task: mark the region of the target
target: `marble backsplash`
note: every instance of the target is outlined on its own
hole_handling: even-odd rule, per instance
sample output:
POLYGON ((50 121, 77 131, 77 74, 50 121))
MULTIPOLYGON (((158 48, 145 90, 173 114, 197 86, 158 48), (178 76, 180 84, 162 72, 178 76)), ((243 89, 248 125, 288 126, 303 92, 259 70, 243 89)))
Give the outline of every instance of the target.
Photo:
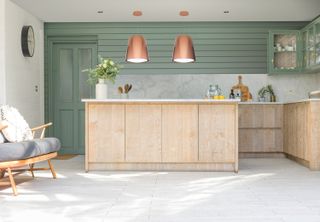
MULTIPOLYGON (((130 98, 140 99, 145 98, 151 99, 154 98, 203 98, 210 84, 218 84, 222 90, 224 95, 228 96, 230 92, 231 87, 238 82, 237 74, 186 74, 172 75, 165 74, 163 75, 119 75, 115 84, 109 86, 108 92, 109 98, 119 98, 119 94, 117 92, 117 87, 124 84, 129 83, 133 85, 133 89, 130 93, 130 98)), ((257 93, 260 88, 268 84, 272 85, 276 94, 278 101, 283 102, 293 101, 307 98, 309 91, 320 89, 320 73, 318 74, 285 74, 278 75, 256 74, 242 74, 243 78, 243 83, 249 87, 249 89, 253 96, 253 100, 257 102, 257 93)))

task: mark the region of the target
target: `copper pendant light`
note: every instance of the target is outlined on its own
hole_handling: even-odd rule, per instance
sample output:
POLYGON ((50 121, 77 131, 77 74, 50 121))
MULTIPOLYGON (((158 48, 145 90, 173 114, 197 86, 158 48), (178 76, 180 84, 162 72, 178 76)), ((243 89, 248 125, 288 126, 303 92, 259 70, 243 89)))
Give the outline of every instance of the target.
POLYGON ((149 59, 146 41, 142 35, 134 35, 132 36, 131 36, 128 42, 128 46, 126 56, 126 60, 127 62, 136 63, 141 63, 149 61, 149 59))
POLYGON ((172 58, 173 62, 182 63, 186 63, 195 62, 196 58, 194 49, 191 37, 187 35, 181 35, 176 38, 176 39, 172 58))

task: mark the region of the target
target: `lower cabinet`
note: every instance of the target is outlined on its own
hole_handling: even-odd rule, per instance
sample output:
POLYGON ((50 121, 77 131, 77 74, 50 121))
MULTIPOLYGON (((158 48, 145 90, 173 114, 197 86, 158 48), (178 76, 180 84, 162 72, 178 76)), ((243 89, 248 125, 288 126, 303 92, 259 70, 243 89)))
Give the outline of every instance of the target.
POLYGON ((86 108, 90 114, 86 116, 86 138, 87 142, 86 157, 86 162, 121 162, 125 161, 125 105, 110 105, 106 106, 102 104, 91 104, 90 106, 86 106, 86 108))
POLYGON ((284 151, 288 157, 307 166, 312 170, 320 170, 320 105, 320 101, 315 100, 315 101, 309 100, 311 101, 292 103, 284 105, 284 151))
POLYGON ((126 139, 125 160, 128 162, 161 162, 161 105, 126 105, 126 118, 125 125, 126 139))
POLYGON ((162 162, 197 162, 198 160, 198 105, 163 105, 162 108, 162 162))
POLYGON ((199 170, 238 171, 238 107, 237 102, 204 102, 199 103, 172 103, 146 102, 138 103, 134 102, 128 103, 114 103, 94 102, 86 104, 86 170, 199 170))
POLYGON ((286 104, 284 107, 284 124, 285 128, 284 133, 284 152, 291 155, 299 158, 304 160, 308 160, 309 156, 307 146, 307 140, 309 131, 308 126, 308 110, 309 108, 308 103, 294 103, 292 104, 286 104))
POLYGON ((238 122, 237 115, 233 114, 238 112, 236 106, 224 105, 215 106, 205 105, 199 105, 199 161, 204 162, 234 162, 237 157, 237 150, 235 153, 235 147, 237 147, 238 126, 238 122))
POLYGON ((260 156, 265 153, 283 153, 283 104, 239 104, 239 152, 244 154, 247 153, 254 153, 260 156))

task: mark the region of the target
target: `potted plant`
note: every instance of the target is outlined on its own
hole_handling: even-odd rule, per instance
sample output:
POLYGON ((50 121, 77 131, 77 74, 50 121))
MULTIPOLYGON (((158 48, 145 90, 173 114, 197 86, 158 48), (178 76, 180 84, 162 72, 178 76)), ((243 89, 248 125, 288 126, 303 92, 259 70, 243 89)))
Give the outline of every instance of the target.
POLYGON ((96 99, 105 99, 108 97, 107 94, 107 83, 108 81, 114 84, 117 76, 120 70, 120 65, 119 65, 110 59, 104 59, 100 57, 100 64, 99 64, 93 69, 86 70, 84 71, 89 71, 89 77, 88 82, 91 84, 96 84, 96 99))
POLYGON ((265 102, 267 101, 272 102, 276 102, 276 97, 272 87, 272 85, 268 85, 266 86, 261 88, 258 92, 258 97, 259 95, 258 100, 260 102, 265 102), (268 99, 265 97, 267 96, 271 97, 268 99))
POLYGON ((270 102, 276 102, 276 97, 274 91, 272 87, 272 85, 267 85, 267 89, 269 94, 270 94, 270 102))
POLYGON ((261 102, 266 102, 266 98, 265 97, 267 92, 267 88, 266 87, 262 87, 258 92, 258 101, 261 102))

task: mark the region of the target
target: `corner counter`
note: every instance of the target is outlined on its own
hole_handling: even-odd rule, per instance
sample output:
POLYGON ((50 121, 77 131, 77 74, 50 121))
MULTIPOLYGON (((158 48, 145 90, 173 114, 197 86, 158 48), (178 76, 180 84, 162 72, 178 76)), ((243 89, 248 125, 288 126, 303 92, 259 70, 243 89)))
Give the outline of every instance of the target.
POLYGON ((86 150, 85 165, 86 171, 93 170, 164 170, 213 171, 238 171, 238 100, 170 99, 148 99, 138 100, 130 99, 126 100, 118 99, 97 100, 93 99, 84 99, 86 111, 86 150))

